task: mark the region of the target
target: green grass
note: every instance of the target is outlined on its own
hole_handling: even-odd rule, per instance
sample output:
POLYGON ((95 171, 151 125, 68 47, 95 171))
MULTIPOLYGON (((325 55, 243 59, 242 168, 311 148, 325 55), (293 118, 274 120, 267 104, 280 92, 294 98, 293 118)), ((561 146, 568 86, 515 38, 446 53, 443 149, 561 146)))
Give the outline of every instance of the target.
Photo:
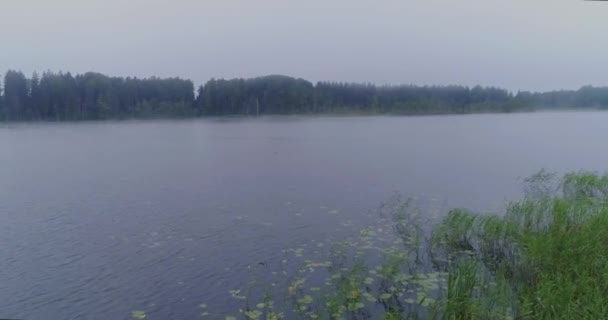
MULTIPOLYGON (((231 290, 235 305, 236 319, 561 319, 608 319, 608 176, 585 172, 568 174, 560 179, 543 171, 526 180, 526 196, 521 201, 510 203, 502 214, 483 214, 455 208, 442 218, 434 219, 426 211, 410 202, 396 198, 380 209, 374 224, 358 232, 357 236, 329 245, 314 245, 318 248, 330 249, 326 260, 306 256, 310 250, 301 248, 285 250, 293 260, 302 259, 302 266, 295 271, 272 271, 284 278, 275 285, 249 289, 246 298, 239 291, 231 290)), ((225 315, 214 314, 205 309, 202 317, 224 319, 225 315)))
POLYGON ((606 299, 608 292, 608 210, 606 203, 608 192, 608 177, 589 173, 567 174, 561 181, 559 190, 551 194, 527 198, 519 202, 509 205, 505 214, 500 216, 486 216, 460 210, 452 211, 435 231, 434 238, 435 246, 444 248, 453 264, 449 270, 450 279, 457 274, 465 277, 459 282, 449 282, 446 308, 444 314, 453 319, 468 319, 497 318, 501 315, 521 319, 608 319, 606 299), (492 283, 495 291, 491 295, 482 287, 492 283), (469 290, 473 282, 480 290, 469 290))

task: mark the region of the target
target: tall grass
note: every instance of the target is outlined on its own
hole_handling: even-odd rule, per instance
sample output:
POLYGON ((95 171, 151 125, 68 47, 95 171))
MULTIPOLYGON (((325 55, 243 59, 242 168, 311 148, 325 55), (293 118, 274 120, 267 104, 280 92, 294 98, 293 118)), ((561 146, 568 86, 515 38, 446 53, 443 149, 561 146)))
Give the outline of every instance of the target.
POLYGON ((522 319, 608 319, 608 209, 605 204, 608 197, 608 177, 589 173, 576 173, 564 176, 556 192, 536 194, 509 205, 504 215, 481 215, 461 210, 452 211, 434 231, 433 241, 437 247, 444 249, 453 263, 449 269, 450 279, 459 275, 466 277, 460 282, 449 282, 445 317, 457 319, 473 319, 507 317, 522 319), (488 293, 483 286, 494 287, 493 293, 488 293), (480 290, 469 290, 473 281, 480 290))

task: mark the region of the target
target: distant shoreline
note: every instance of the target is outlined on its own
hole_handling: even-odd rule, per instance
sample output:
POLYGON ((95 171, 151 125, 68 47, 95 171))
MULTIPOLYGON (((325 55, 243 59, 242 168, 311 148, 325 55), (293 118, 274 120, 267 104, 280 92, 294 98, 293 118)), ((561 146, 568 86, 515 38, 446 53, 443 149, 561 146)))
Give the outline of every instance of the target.
POLYGON ((10 70, 5 74, 0 91, 0 121, 61 121, 125 119, 191 118, 213 116, 311 115, 344 115, 348 116, 391 115, 407 116, 527 112, 534 111, 597 110, 608 109, 608 88, 585 86, 578 90, 567 90, 543 92, 522 92, 512 93, 504 89, 494 87, 438 86, 420 86, 408 85, 378 86, 371 84, 324 82, 312 83, 303 79, 275 75, 246 79, 212 79, 196 89, 192 81, 178 78, 156 78, 112 77, 92 72, 80 74, 46 72, 41 75, 34 73, 29 79, 22 72, 10 70))

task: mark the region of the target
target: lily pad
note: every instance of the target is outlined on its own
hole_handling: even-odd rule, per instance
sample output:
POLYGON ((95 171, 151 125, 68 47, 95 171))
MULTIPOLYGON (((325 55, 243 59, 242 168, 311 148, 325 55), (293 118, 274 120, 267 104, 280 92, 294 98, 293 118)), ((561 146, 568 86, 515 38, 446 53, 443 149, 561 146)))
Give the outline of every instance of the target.
POLYGON ((305 304, 309 304, 313 302, 313 298, 309 295, 306 295, 299 299, 298 298, 298 303, 305 304))
POLYGON ((251 311, 247 311, 245 312, 245 316, 246 316, 250 319, 255 320, 260 318, 261 315, 262 317, 262 312, 261 312, 257 310, 253 310, 251 311))
POLYGON ((372 302, 376 302, 377 300, 374 296, 366 292, 365 291, 362 295, 367 301, 372 302))

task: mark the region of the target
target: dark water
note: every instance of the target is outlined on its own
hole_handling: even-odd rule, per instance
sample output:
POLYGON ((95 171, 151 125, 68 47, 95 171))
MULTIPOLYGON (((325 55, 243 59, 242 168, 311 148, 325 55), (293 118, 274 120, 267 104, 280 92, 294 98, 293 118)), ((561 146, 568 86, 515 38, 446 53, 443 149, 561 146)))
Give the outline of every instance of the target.
POLYGON ((247 277, 247 265, 282 259, 281 250, 315 239, 340 236, 340 222, 363 216, 395 192, 439 202, 446 207, 461 206, 482 210, 501 208, 506 199, 515 199, 521 195, 521 179, 543 168, 560 172, 583 169, 604 171, 608 163, 608 112, 457 116, 320 118, 292 117, 184 121, 35 124, 4 124, 0 126, 0 317, 36 319, 129 319, 131 310, 147 310, 150 319, 198 319, 198 304, 205 303, 217 311, 233 310, 227 290, 239 287, 247 277))

